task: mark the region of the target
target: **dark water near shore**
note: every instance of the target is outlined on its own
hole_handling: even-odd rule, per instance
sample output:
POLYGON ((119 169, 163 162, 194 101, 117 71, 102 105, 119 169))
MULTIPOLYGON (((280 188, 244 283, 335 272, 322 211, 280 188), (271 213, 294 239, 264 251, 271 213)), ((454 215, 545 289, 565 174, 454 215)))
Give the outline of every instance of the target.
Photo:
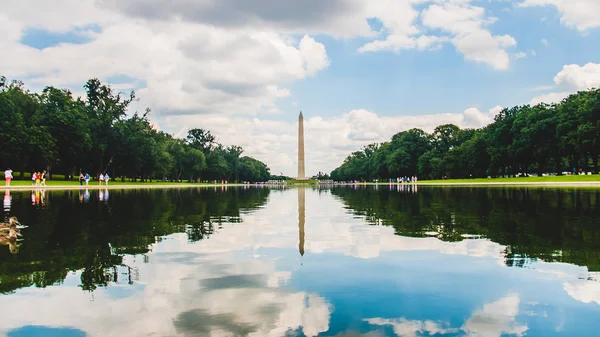
POLYGON ((107 191, 4 192, 4 216, 14 215, 29 228, 23 229, 24 239, 16 244, 0 245, 0 336, 410 336, 600 336, 600 191, 569 189, 485 188, 381 187, 314 189, 223 188, 107 191))

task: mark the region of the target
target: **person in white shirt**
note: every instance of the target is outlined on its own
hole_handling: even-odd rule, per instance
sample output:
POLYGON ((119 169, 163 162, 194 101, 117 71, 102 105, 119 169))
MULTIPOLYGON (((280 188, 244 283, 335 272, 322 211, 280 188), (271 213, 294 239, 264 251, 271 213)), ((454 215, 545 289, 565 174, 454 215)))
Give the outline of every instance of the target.
POLYGON ((99 176, 99 185, 103 185, 102 184, 104 180, 104 175, 101 173, 99 176))
POLYGON ((10 186, 11 180, 13 179, 12 172, 13 172, 9 167, 6 171, 5 169, 4 175, 6 184, 6 186, 10 186))

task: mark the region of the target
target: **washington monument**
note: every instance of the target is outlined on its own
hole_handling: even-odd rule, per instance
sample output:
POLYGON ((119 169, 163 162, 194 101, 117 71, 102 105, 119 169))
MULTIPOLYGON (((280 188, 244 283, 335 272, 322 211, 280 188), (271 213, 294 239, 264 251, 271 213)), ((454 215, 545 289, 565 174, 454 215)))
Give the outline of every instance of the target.
POLYGON ((302 112, 300 112, 298 120, 298 175, 297 180, 305 180, 305 169, 304 146, 304 138, 303 117, 302 112))

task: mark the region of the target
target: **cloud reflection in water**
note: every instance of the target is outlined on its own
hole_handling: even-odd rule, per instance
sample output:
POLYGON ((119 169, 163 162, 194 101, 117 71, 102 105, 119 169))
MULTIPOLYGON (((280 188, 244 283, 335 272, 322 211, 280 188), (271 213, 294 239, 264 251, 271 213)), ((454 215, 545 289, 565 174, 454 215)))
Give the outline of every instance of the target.
MULTIPOLYGON (((385 266, 401 267, 416 256, 421 259, 413 271, 421 274, 404 276, 414 282, 417 290, 435 292, 441 302, 450 298, 451 290, 429 289, 423 275, 445 276, 445 264, 461 262, 447 283, 459 284, 465 278, 477 273, 505 274, 509 268, 505 263, 507 247, 487 239, 467 239, 455 242, 448 242, 430 237, 407 237, 396 235, 392 227, 366 225, 363 219, 345 209, 340 201, 326 191, 319 193, 310 190, 272 191, 266 206, 241 216, 242 224, 225 224, 207 239, 190 244, 185 233, 169 235, 153 246, 145 264, 139 256, 124 256, 124 263, 136 267, 140 275, 135 290, 126 284, 99 288, 91 295, 69 285, 79 274, 69 276, 64 286, 20 289, 15 295, 0 297, 0 305, 9 309, 4 314, 0 334, 32 324, 53 327, 75 327, 91 336, 122 336, 124 331, 133 336, 301 336, 300 330, 307 336, 325 335, 380 337, 389 327, 397 336, 458 335, 496 337, 505 335, 522 336, 531 331, 522 318, 523 296, 517 291, 491 299, 480 294, 489 290, 485 285, 471 291, 484 300, 474 304, 467 302, 461 304, 470 312, 459 322, 435 318, 417 319, 408 312, 398 315, 377 315, 360 317, 373 331, 355 331, 346 327, 330 331, 336 310, 335 299, 326 295, 334 289, 340 293, 359 280, 347 275, 347 284, 333 284, 328 277, 344 277, 333 273, 344 266, 326 264, 325 259, 351 258, 358 267, 385 266), (302 269, 319 272, 302 276, 312 282, 326 284, 327 291, 304 290, 301 283, 293 283, 302 269)), ((600 303, 598 281, 591 281, 586 267, 548 262, 530 261, 522 273, 510 277, 533 277, 537 280, 547 280, 564 287, 565 293, 583 303, 600 303)), ((394 270, 383 270, 395 284, 386 294, 411 290, 395 279, 394 270)), ((384 287, 376 282, 386 280, 378 275, 359 279, 367 281, 363 289, 384 287)), ((434 307, 433 303, 422 303, 422 307, 434 307)))

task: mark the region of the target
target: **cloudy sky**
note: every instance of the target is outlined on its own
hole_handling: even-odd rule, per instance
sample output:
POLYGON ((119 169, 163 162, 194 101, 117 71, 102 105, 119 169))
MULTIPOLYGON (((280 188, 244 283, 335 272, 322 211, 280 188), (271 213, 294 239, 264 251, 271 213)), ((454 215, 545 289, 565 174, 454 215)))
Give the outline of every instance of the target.
POLYGON ((41 0, 3 0, 0 9, 0 45, 3 51, 0 74, 24 81, 34 91, 48 85, 66 87, 80 95, 85 80, 95 76, 121 90, 137 90, 140 101, 133 109, 152 108, 152 120, 158 128, 182 137, 191 126, 210 129, 223 145, 240 144, 248 154, 266 162, 274 172, 295 176, 297 115, 301 109, 305 117, 307 173, 328 172, 340 164, 348 153, 369 143, 385 141, 398 131, 416 127, 429 131, 441 123, 454 123, 468 128, 485 125, 501 107, 558 100, 575 91, 600 86, 600 0, 252 0, 62 0, 58 3, 41 0))

